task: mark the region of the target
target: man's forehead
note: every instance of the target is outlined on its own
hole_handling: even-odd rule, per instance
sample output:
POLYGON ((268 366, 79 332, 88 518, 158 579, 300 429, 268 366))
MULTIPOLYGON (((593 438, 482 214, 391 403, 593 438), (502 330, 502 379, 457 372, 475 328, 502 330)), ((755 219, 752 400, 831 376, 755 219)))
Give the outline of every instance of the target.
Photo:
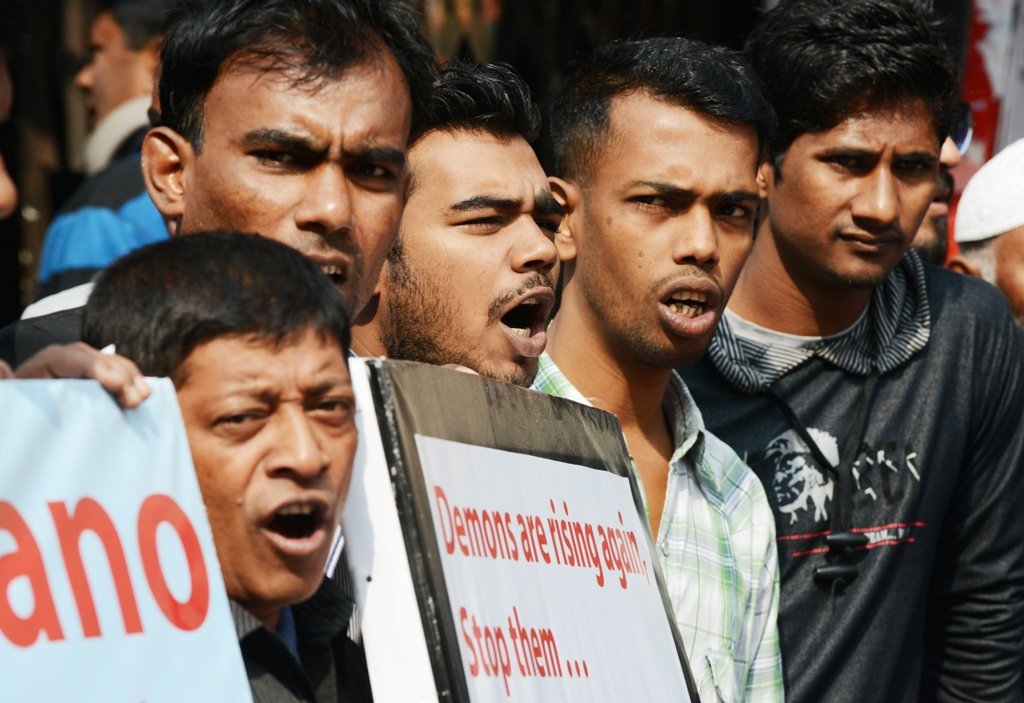
POLYGON ((194 347, 182 363, 181 368, 190 376, 196 372, 212 374, 221 385, 242 388, 259 388, 272 384, 276 375, 289 370, 283 363, 284 359, 298 360, 303 367, 299 376, 322 381, 321 375, 332 376, 335 371, 346 369, 345 356, 339 342, 329 335, 305 328, 293 332, 279 339, 273 336, 246 334, 229 334, 207 340, 194 347), (241 363, 255 353, 272 355, 283 362, 270 369, 261 363, 250 364, 241 363), (295 353, 282 356, 286 350, 295 353))
POLYGON ((935 147, 936 153, 941 146, 943 140, 936 135, 934 118, 928 105, 922 98, 908 98, 896 101, 890 101, 860 106, 852 110, 830 129, 816 134, 833 136, 836 140, 859 141, 867 144, 887 142, 895 138, 914 138, 924 144, 935 147))
POLYGON ((430 197, 442 196, 447 207, 457 209, 454 205, 478 198, 508 199, 532 203, 535 198, 552 199, 546 175, 531 146, 520 135, 504 136, 480 130, 445 129, 429 132, 418 139, 408 152, 408 162, 413 181, 410 197, 420 194, 430 197))
POLYGON ((254 119, 262 129, 302 125, 319 125, 333 130, 340 126, 351 136, 362 132, 370 142, 377 138, 389 139, 404 150, 412 114, 411 100, 405 80, 396 62, 388 55, 371 57, 365 62, 354 63, 341 71, 318 72, 307 68, 247 61, 240 58, 224 66, 205 97, 204 129, 231 132, 251 129, 254 119), (216 109, 217 118, 214 126, 211 115, 216 109))

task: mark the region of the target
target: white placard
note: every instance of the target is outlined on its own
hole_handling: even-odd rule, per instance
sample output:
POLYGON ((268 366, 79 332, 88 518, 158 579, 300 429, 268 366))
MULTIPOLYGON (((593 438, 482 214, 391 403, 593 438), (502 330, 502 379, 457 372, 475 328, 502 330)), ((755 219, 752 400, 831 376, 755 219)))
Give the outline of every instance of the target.
POLYGON ((353 388, 357 400, 356 423, 359 436, 359 446, 354 460, 353 475, 342 519, 346 558, 337 568, 350 568, 358 609, 358 617, 375 703, 436 703, 438 696, 406 551, 371 391, 367 360, 351 358, 349 364, 353 388))
POLYGON ((627 479, 611 473, 542 458, 416 435, 416 442, 425 481, 468 687, 473 701, 687 701, 685 679, 654 572, 652 559, 627 479))
POLYGON ((7 701, 219 701, 249 701, 251 697, 173 386, 168 379, 149 379, 153 394, 137 409, 123 412, 94 381, 0 381, 0 699, 7 701))

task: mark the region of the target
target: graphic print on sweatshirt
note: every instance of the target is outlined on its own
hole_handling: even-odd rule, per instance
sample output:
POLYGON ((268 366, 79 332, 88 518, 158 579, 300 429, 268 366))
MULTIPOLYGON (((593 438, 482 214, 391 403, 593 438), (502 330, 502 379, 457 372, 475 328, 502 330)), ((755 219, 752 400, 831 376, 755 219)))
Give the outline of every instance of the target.
MULTIPOLYGON (((801 436, 791 428, 772 439, 763 451, 753 453, 745 459, 762 479, 776 513, 780 552, 796 557, 826 552, 823 539, 829 531, 829 519, 837 491, 834 474, 820 465, 801 436)), ((863 442, 860 447, 853 465, 853 531, 868 535, 867 549, 914 542, 913 529, 923 527, 923 523, 894 521, 893 507, 906 502, 909 493, 917 490, 920 483, 916 452, 909 443, 901 447, 892 441, 876 446, 863 442)), ((834 465, 839 463, 839 444, 837 438, 822 429, 808 428, 808 433, 826 458, 834 465)))

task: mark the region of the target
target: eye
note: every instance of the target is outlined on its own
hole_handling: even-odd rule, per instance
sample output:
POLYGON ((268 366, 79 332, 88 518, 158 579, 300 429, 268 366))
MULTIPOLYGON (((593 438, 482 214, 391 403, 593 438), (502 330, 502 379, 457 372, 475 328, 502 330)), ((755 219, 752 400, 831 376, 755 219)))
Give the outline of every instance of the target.
POLYGON ((264 164, 275 166, 289 166, 298 165, 300 161, 299 157, 292 152, 281 150, 265 149, 254 151, 251 155, 264 164))
POLYGON ((899 159, 894 165, 895 170, 906 173, 931 173, 934 169, 933 164, 919 159, 899 159))
POLYGON ((552 235, 556 234, 560 231, 561 223, 561 219, 556 220, 545 218, 535 219, 535 222, 539 228, 552 235))
POLYGON ((350 174, 358 178, 375 181, 388 182, 398 181, 401 171, 392 166, 370 161, 358 161, 349 166, 348 170, 350 174))
POLYGON ((750 220, 753 216, 754 212, 753 208, 737 203, 728 203, 722 205, 719 209, 719 215, 727 218, 739 220, 746 222, 750 220))
POLYGON ((635 196, 630 199, 633 203, 644 208, 661 209, 666 208, 670 208, 670 203, 664 196, 651 194, 649 195, 641 195, 635 196))
POLYGON ((236 412, 231 412, 217 417, 213 424, 216 429, 227 436, 244 438, 255 434, 261 428, 266 417, 266 411, 255 409, 236 412))
POLYGON ((491 215, 487 216, 481 216, 459 223, 460 227, 476 233, 492 233, 502 228, 506 223, 506 218, 498 215, 491 215))
POLYGON ((355 408, 355 402, 353 397, 337 397, 333 396, 322 398, 314 404, 311 410, 319 419, 329 425, 338 426, 345 424, 352 418, 355 408))
POLYGON ((840 169, 852 172, 863 172, 869 170, 872 165, 872 160, 860 154, 833 154, 826 158, 827 162, 840 169))

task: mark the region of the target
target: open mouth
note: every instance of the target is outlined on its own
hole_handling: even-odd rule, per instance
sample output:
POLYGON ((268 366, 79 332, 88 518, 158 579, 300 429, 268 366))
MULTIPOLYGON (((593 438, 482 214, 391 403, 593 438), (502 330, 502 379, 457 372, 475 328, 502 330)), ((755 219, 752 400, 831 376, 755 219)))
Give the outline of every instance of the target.
POLYGON ((510 301, 511 305, 498 319, 509 340, 518 356, 532 358, 540 356, 546 345, 546 329, 554 304, 554 294, 550 288, 544 286, 531 288, 519 297, 510 301))
POLYGON ((347 280, 347 272, 345 268, 339 265, 333 264, 321 264, 320 268, 336 286, 342 286, 347 280))
POLYGON ((263 523, 263 530, 278 551, 291 557, 304 558, 319 554, 329 537, 328 523, 329 513, 327 505, 319 500, 304 500, 291 502, 275 510, 263 523))
POLYGON ((536 330, 544 328, 550 308, 542 304, 540 299, 534 297, 525 299, 500 318, 501 323, 509 329, 511 333, 521 337, 530 337, 536 330))
POLYGON ((663 303, 675 313, 690 318, 695 318, 705 313, 708 309, 708 295, 697 291, 680 291, 672 294, 663 303))
POLYGON ((659 299, 659 307, 662 320, 673 334, 686 338, 704 336, 712 331, 717 318, 716 313, 720 306, 722 295, 716 283, 704 277, 690 277, 676 281, 659 299))

